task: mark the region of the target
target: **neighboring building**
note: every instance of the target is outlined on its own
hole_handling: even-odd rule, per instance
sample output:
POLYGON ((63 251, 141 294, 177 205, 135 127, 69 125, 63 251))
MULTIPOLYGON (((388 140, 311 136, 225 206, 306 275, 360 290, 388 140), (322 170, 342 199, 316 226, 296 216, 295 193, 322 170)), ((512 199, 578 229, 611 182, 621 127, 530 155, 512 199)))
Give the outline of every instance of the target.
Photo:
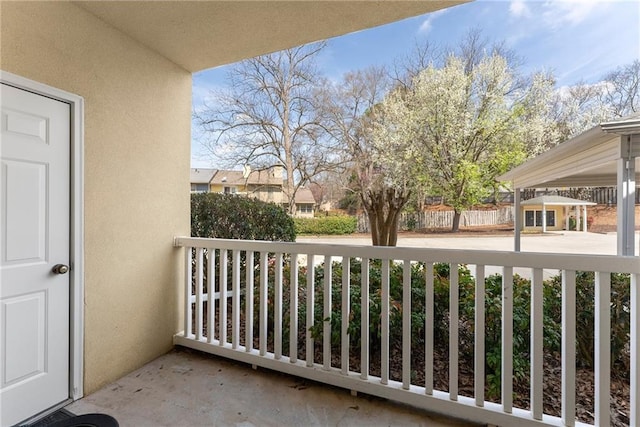
MULTIPOLYGON (((314 217, 316 203, 313 195, 310 189, 305 187, 300 187, 296 193, 295 200, 296 208, 295 217, 314 217)), ((285 207, 288 206, 285 199, 284 203, 285 207)))
POLYGON ((586 207, 590 205, 595 205, 596 203, 554 195, 546 195, 527 200, 520 203, 524 231, 549 231, 570 230, 570 217, 575 221, 577 230, 587 231, 587 212, 586 207))
POLYGON ((222 170, 217 170, 210 181, 210 192, 219 193, 245 195, 253 197, 266 202, 271 202, 281 204, 283 200, 282 195, 283 180, 282 175, 282 167, 276 166, 266 170, 252 171, 245 177, 242 171, 222 170))
MULTIPOLYGON (((268 169, 251 171, 246 177, 243 171, 197 168, 192 168, 190 172, 191 186, 191 192, 206 192, 245 195, 265 202, 269 202, 288 206, 287 199, 284 189, 283 170, 281 166, 275 166, 268 169)), ((311 191, 304 187, 299 189, 296 194, 296 216, 312 217, 315 209, 315 200, 311 191)))
POLYGON ((191 192, 201 193, 202 192, 210 192, 210 183, 213 177, 217 171, 216 169, 212 169, 192 168, 190 171, 190 182, 191 192))

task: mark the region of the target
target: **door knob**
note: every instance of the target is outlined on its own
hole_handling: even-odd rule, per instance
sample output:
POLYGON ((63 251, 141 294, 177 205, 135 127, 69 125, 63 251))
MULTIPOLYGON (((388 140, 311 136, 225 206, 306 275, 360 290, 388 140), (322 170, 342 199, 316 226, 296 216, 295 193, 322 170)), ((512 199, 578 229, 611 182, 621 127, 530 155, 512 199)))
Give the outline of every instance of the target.
POLYGON ((52 272, 55 274, 66 274, 69 270, 69 266, 62 264, 57 264, 52 268, 52 272))

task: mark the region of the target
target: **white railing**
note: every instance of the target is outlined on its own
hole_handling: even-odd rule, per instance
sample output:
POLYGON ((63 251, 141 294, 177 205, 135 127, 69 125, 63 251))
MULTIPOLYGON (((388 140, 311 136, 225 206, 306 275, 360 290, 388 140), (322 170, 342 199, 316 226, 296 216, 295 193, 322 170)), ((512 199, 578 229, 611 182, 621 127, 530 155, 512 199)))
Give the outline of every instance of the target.
POLYGON ((185 247, 184 308, 184 330, 174 337, 175 344, 348 389, 395 400, 452 416, 497 425, 586 425, 576 420, 576 272, 594 272, 595 314, 594 325, 594 425, 605 426, 610 424, 611 332, 610 318, 611 296, 611 273, 630 274, 630 303, 625 309, 630 311, 630 426, 640 425, 640 292, 639 288, 640 260, 632 257, 370 247, 191 238, 175 238, 175 246, 185 247), (447 392, 434 387, 434 263, 446 263, 452 273, 465 264, 473 273, 473 366, 474 377, 473 398, 459 394, 459 276, 450 273, 448 316, 449 321, 448 342, 449 383, 447 392), (543 281, 545 270, 560 271, 562 287, 561 394, 561 417, 544 414, 543 349, 543 281), (530 388, 528 410, 517 407, 513 404, 514 365, 514 310, 513 297, 514 269, 530 278, 530 388), (497 267, 502 277, 501 314, 501 386, 499 404, 485 400, 485 277, 497 267), (425 379, 419 385, 412 378, 412 328, 417 322, 411 318, 412 290, 412 267, 418 263, 424 267, 424 370, 419 377, 425 379), (401 310, 401 365, 390 376, 390 328, 391 310, 401 310), (402 300, 390 307, 390 261, 399 261, 395 267, 402 266, 402 300), (349 326, 357 308, 360 312, 359 367, 349 365, 354 355, 349 326), (379 273, 380 319, 372 317, 371 272, 379 273), (379 322, 379 350, 372 351, 370 323, 379 322), (358 259, 361 275, 358 283, 351 283, 350 265, 358 259), (369 367, 373 357, 379 357, 379 376, 372 376, 369 367), (330 316, 337 305, 340 310, 340 331, 331 325, 339 319, 330 316), (340 279, 332 276, 333 261, 343 270, 340 279), (335 281, 341 300, 332 302, 332 295, 336 294, 335 281), (357 284, 360 299, 351 295, 357 284), (325 275, 318 287, 318 273, 325 275), (340 337, 332 345, 331 335, 340 337), (318 306, 322 312, 318 323, 318 306))

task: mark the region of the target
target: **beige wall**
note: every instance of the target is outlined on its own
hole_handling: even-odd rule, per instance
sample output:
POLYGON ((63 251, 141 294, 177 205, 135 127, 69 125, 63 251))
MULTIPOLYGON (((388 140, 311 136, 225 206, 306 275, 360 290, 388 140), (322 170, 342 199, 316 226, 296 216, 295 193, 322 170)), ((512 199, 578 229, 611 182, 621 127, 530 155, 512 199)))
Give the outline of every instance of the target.
POLYGON ((172 248, 172 237, 189 234, 189 182, 191 74, 154 53, 80 8, 68 3, 1 2, 1 69, 84 97, 85 103, 85 393, 89 393, 171 349, 172 335, 178 328, 179 293, 177 283, 181 270, 179 250, 172 248))
MULTIPOLYGON (((547 215, 551 212, 555 212, 555 226, 547 226, 545 230, 552 231, 559 231, 564 229, 565 223, 565 209, 561 206, 547 206, 546 209, 547 215)), ((536 226, 526 226, 526 211, 542 211, 543 208, 542 205, 531 205, 527 206, 522 206, 522 211, 521 213, 522 217, 523 231, 542 231, 542 225, 536 226)))

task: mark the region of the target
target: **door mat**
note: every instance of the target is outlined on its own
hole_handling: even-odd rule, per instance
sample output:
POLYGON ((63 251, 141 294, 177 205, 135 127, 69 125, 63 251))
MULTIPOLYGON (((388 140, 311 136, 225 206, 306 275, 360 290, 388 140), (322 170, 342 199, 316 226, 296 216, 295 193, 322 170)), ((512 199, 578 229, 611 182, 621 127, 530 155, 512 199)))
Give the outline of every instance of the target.
POLYGON ((45 427, 59 421, 71 418, 77 416, 65 409, 59 409, 53 413, 31 424, 24 424, 19 427, 45 427))

